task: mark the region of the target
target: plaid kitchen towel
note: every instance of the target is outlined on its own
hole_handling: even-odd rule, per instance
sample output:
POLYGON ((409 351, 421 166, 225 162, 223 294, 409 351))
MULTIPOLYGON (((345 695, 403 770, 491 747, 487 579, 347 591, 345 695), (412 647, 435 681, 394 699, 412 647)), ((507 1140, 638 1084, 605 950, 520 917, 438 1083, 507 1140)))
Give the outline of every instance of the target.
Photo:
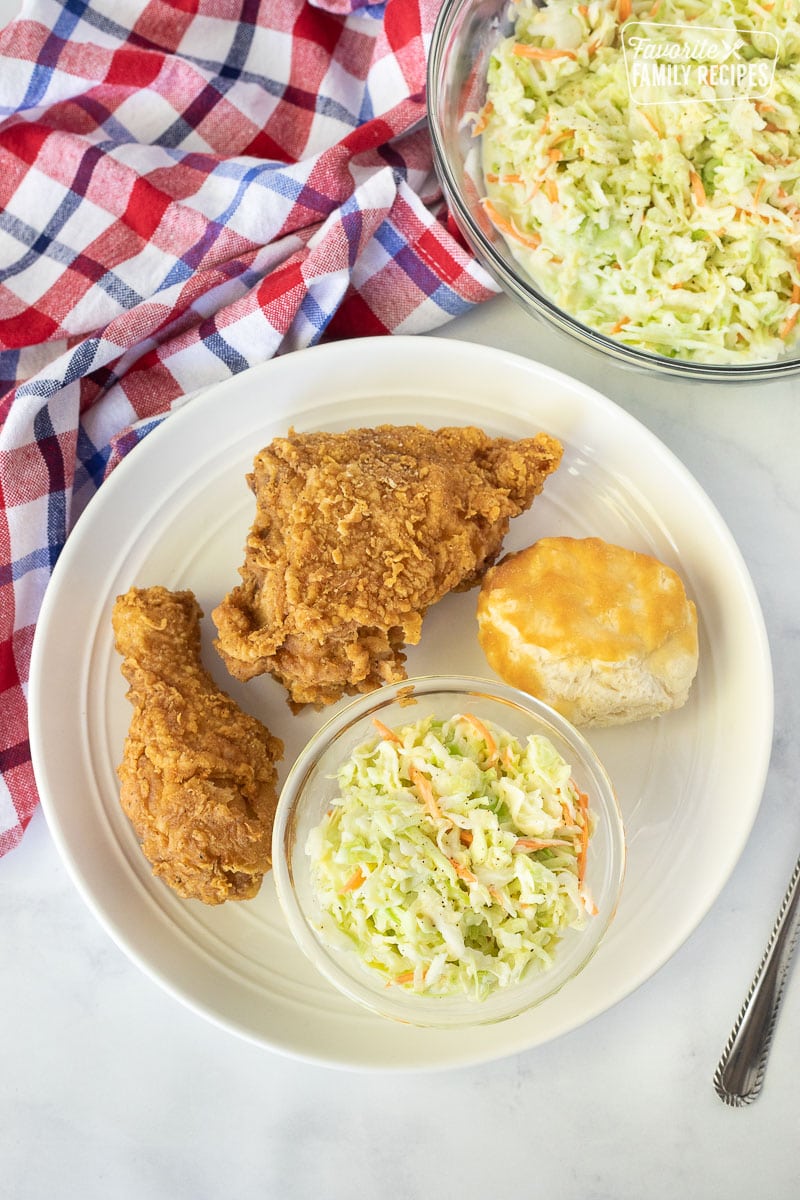
POLYGON ((27 734, 26 686, 35 621, 50 572, 76 517, 118 460, 185 396, 269 357, 328 338, 429 330, 494 293, 494 285, 451 233, 435 177, 425 119, 425 57, 440 0, 313 0, 33 0, 0 36, 0 781, 0 854, 17 844, 37 802, 27 734))

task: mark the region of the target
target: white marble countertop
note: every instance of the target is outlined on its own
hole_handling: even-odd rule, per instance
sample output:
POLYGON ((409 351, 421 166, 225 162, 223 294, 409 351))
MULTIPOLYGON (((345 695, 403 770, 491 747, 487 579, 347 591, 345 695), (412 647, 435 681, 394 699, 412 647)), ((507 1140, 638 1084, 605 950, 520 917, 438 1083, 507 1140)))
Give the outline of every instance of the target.
POLYGON ((762 603, 774 657, 777 717, 773 761, 763 802, 747 847, 717 903, 686 943, 651 980, 603 1016, 541 1048, 487 1066, 421 1075, 362 1075, 309 1066, 252 1047, 183 1008, 135 968, 96 923, 65 873, 39 813, 19 848, 0 862, 0 1041, 3 1192, 16 1200, 60 1195, 131 1200, 255 1193, 285 1200, 349 1200, 355 1194, 414 1197, 538 1194, 540 1179, 559 1200, 637 1200, 675 1196, 785 1199, 797 1197, 800 1163, 800 969, 789 985, 762 1095, 749 1109, 730 1110, 717 1099, 710 1079, 764 947, 800 847, 798 669, 800 383, 740 388, 687 387, 604 366, 522 315, 508 300, 500 299, 449 326, 444 333, 537 357, 603 390, 657 434, 690 468, 725 517, 747 561, 762 603))
MULTIPOLYGON (((294 1200, 350 1200, 355 1195, 415 1199, 548 1194, 562 1200, 660 1200, 669 1197, 792 1200, 800 1191, 800 967, 788 988, 762 1095, 749 1109, 730 1110, 716 1097, 710 1079, 765 945, 800 847, 800 707, 798 703, 800 563, 800 382, 739 388, 661 381, 603 364, 525 317, 501 298, 448 326, 443 335, 495 345, 545 361, 601 389, 659 436, 691 470, 724 516, 750 568, 764 611, 776 672, 776 722, 773 758, 763 802, 744 853, 713 909, 674 957, 638 991, 589 1024, 545 1046, 487 1066, 423 1075, 362 1075, 312 1067, 255 1048, 192 1014, 140 973, 97 924, 65 873, 39 812, 19 848, 0 861, 0 1191, 14 1200, 60 1197, 167 1200, 237 1194, 294 1200)), ((0 26, 16 6, 0 0, 0 26)))

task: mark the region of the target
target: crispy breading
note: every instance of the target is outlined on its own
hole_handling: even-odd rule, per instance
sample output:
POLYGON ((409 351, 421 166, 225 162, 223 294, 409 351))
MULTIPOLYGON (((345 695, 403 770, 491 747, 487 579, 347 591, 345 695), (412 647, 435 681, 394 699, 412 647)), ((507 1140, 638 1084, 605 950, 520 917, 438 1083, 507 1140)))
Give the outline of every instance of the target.
POLYGON ((340 433, 295 433, 275 440, 257 455, 248 482, 256 497, 256 513, 246 546, 241 582, 211 614, 219 634, 216 645, 232 676, 245 680, 269 671, 287 687, 292 708, 333 703, 346 693, 364 692, 405 677, 403 645, 418 643, 426 609, 450 591, 472 587, 498 555, 511 517, 527 509, 561 459, 561 443, 544 434, 524 440, 494 439, 478 429, 386 425, 340 433))
POLYGON ((112 625, 134 711, 118 772, 121 783, 121 805, 132 823, 155 875, 165 880, 179 895, 214 905, 229 899, 249 899, 256 894, 271 863, 271 836, 276 800, 276 763, 284 748, 262 723, 246 713, 217 686, 200 660, 200 607, 191 591, 171 592, 161 586, 144 589, 133 588, 115 600, 112 625))

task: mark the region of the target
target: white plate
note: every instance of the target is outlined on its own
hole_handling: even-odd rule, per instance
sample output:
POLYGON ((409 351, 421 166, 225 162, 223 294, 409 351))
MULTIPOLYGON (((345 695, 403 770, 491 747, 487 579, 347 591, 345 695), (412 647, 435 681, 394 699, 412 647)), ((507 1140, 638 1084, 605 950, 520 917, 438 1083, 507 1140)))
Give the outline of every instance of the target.
MULTIPOLYGON (((536 362, 448 339, 392 338, 340 343, 291 354, 232 378, 178 410, 123 461, 75 526, 47 591, 35 640, 30 682, 31 734, 36 776, 50 829, 80 891, 112 937, 142 969, 193 1009, 259 1044, 314 1062, 357 1068, 415 1070, 478 1063, 532 1047, 579 1025, 627 995, 661 966, 695 928, 723 887, 745 843, 760 801, 772 739, 772 678, 766 634, 753 586, 730 533, 702 490, 675 457, 639 423, 598 393, 536 362), (565 443, 564 462, 530 512, 514 520, 505 546, 516 549, 544 535, 593 535, 654 554, 679 570, 700 611, 701 663, 688 705, 665 718, 590 734, 616 785, 628 835, 628 875, 618 916, 594 960, 558 995, 527 1015, 465 1035, 400 1026, 370 1015, 332 991, 298 952, 284 927, 270 876, 255 901, 212 908, 181 900, 152 876, 118 803, 116 772, 130 715, 109 622, 114 597, 133 584, 192 588, 206 615, 235 582, 254 505, 244 477, 258 448, 289 428, 342 430, 359 425, 418 422, 433 426, 476 423, 495 435, 523 436, 543 428, 565 443)), ((476 642, 475 591, 449 596, 428 613, 420 645, 409 652, 408 671, 491 675, 476 642)), ((290 715, 281 686, 266 676, 244 685, 230 679, 212 647, 214 629, 207 615, 203 627, 205 661, 220 684, 287 743, 282 775, 323 714, 290 715)))

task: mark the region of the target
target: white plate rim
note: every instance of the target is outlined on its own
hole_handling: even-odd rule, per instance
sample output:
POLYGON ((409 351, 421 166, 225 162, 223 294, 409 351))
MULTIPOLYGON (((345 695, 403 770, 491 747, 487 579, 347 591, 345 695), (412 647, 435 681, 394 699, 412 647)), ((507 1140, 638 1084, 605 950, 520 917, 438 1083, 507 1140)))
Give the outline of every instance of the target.
POLYGON ((757 814, 770 759, 773 724, 773 681, 768 639, 756 591, 732 534, 713 503, 681 461, 644 425, 597 390, 537 361, 488 346, 446 339, 399 336, 388 339, 363 339, 317 346, 268 362, 205 390, 181 406, 120 463, 77 523, 55 567, 44 598, 32 650, 29 689, 31 751, 42 806, 53 840, 72 880, 97 920, 136 965, 171 995, 217 1025, 262 1046, 314 1064, 359 1070, 421 1071, 479 1064, 546 1042, 590 1020, 622 1000, 658 971, 700 924, 726 884, 744 848, 757 814), (223 1014, 208 1008, 156 970, 126 932, 97 903, 90 882, 83 876, 72 852, 69 829, 54 798, 47 752, 47 731, 40 718, 46 689, 47 653, 63 581, 76 569, 104 499, 129 486, 140 466, 142 449, 166 436, 177 437, 182 422, 202 421, 202 414, 245 378, 253 384, 281 372, 324 367, 323 357, 345 359, 367 355, 379 357, 390 378, 392 362, 400 371, 409 353, 426 360, 431 369, 453 367, 454 357, 494 366, 568 389, 587 405, 646 443, 679 477, 713 529, 734 570, 736 584, 749 615, 750 630, 761 671, 757 692, 760 701, 753 725, 756 755, 751 759, 747 803, 738 826, 738 835, 726 858, 709 879, 689 925, 681 927, 624 984, 576 1022, 552 1025, 546 1036, 511 1040, 505 1048, 488 1052, 474 1045, 458 1056, 444 1055, 442 1061, 423 1063, 412 1057, 407 1063, 352 1063, 346 1057, 322 1056, 253 1035, 223 1014))

